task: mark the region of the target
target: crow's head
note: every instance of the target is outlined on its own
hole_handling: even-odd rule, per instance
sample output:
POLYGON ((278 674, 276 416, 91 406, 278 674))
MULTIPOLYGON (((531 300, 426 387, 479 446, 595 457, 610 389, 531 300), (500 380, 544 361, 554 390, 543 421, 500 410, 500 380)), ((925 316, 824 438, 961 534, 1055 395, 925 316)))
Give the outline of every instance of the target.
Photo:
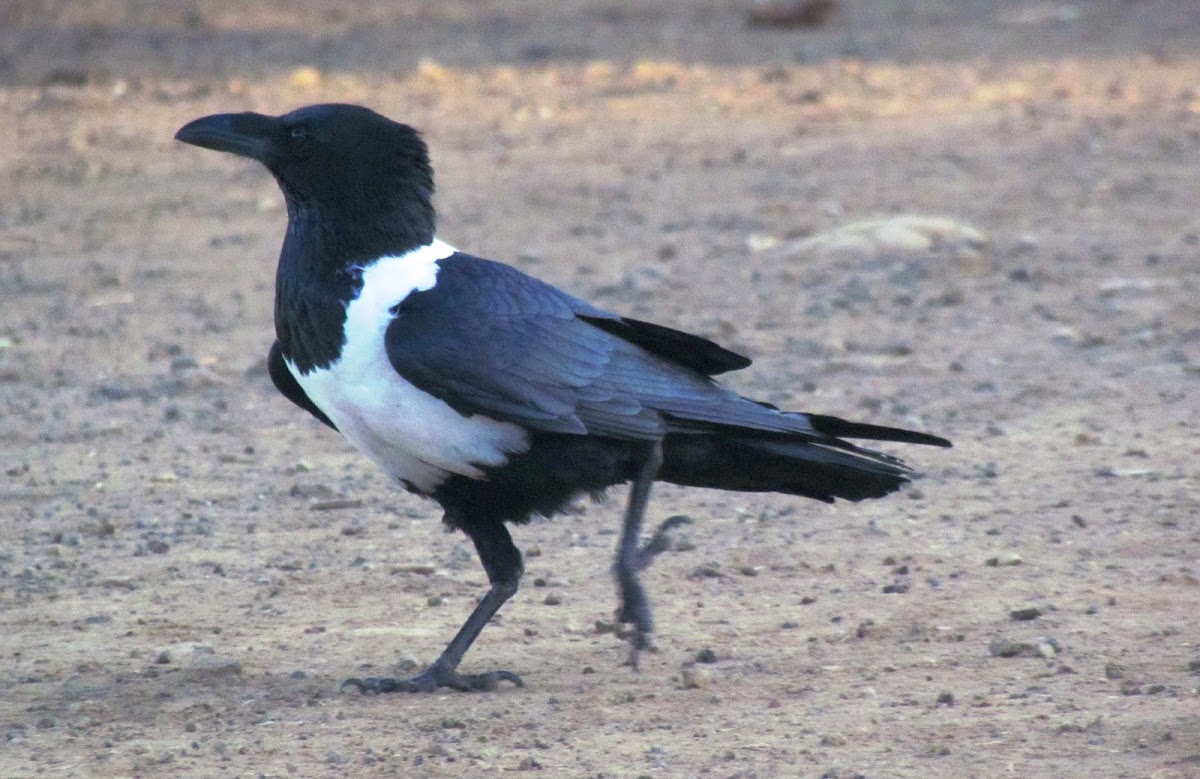
POLYGON ((427 147, 416 129, 391 120, 365 107, 343 104, 321 104, 301 108, 276 118, 251 112, 212 115, 192 121, 177 132, 176 139, 195 146, 232 153, 260 161, 274 174, 291 206, 329 205, 337 201, 356 203, 362 199, 391 200, 396 196, 422 197, 428 202, 434 187, 427 147))

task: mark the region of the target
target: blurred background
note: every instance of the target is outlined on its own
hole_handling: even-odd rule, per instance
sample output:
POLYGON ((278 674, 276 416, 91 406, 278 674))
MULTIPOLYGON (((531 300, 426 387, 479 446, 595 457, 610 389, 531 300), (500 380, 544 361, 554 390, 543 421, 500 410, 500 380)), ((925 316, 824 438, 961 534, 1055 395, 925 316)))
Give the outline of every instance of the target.
POLYGON ((412 69, 424 58, 455 67, 586 63, 592 59, 628 63, 645 59, 724 66, 782 66, 845 58, 900 63, 982 60, 1005 62, 1142 53, 1158 57, 1195 51, 1200 7, 1186 0, 726 0, 615 2, 580 0, 458 0, 419 2, 273 0, 269 2, 110 0, 89 3, 64 0, 8 0, 0 9, 0 79, 5 83, 79 82, 166 75, 182 78, 251 76, 308 65, 322 70, 394 75, 412 69))

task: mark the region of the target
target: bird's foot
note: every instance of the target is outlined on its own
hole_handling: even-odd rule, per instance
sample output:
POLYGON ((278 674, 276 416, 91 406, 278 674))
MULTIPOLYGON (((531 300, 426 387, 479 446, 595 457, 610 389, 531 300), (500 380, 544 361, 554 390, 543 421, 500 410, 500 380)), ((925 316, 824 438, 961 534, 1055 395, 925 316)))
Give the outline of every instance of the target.
POLYGON ((656 557, 670 547, 670 532, 677 527, 690 523, 691 519, 682 515, 675 515, 663 521, 649 540, 635 552, 632 566, 616 566, 621 601, 615 619, 620 623, 630 624, 634 627, 627 634, 631 647, 628 664, 637 671, 639 656, 642 651, 652 651, 653 620, 648 599, 636 573, 646 569, 656 557))
POLYGON ((511 682, 517 687, 523 687, 523 682, 519 675, 506 671, 495 671, 478 674, 460 674, 456 670, 435 664, 411 679, 400 679, 384 677, 352 678, 345 680, 342 684, 342 688, 352 686, 366 694, 376 694, 400 692, 411 693, 426 693, 433 692, 441 688, 448 688, 464 692, 497 690, 501 681, 511 682))
POLYGON ((653 621, 650 606, 644 590, 639 581, 631 573, 628 579, 620 582, 621 604, 615 617, 619 623, 632 624, 632 628, 626 635, 630 643, 630 653, 628 665, 637 671, 640 652, 652 649, 651 637, 653 632, 653 621))

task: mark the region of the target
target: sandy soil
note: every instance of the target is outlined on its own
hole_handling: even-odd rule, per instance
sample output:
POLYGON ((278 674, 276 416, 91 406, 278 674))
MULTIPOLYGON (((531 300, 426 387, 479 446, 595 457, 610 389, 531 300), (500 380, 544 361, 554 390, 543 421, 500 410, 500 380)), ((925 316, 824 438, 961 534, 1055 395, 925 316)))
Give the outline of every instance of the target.
POLYGON ((0 9, 0 650, 0 776, 502 776, 525 772, 584 777, 1200 777, 1200 88, 1200 12, 1189 2, 850 2, 819 30, 750 29, 738 3, 326 3, 313 0, 198 0, 184 6, 111 0, 98 3, 9 2, 0 9), (696 520, 646 578, 659 618, 658 649, 636 674, 621 665, 627 648, 608 628, 615 600, 607 568, 624 496, 518 530, 528 569, 525 587, 467 657, 465 669, 511 668, 528 686, 475 695, 365 697, 338 691, 345 676, 400 672, 432 659, 481 593, 485 579, 463 538, 442 532, 436 507, 400 493, 342 442, 273 393, 265 374, 274 262, 285 218, 273 181, 254 165, 172 143, 174 129, 205 112, 250 109, 272 112, 328 100, 363 102, 426 130, 439 172, 442 234, 461 247, 515 264, 609 308, 712 336, 757 360, 729 383, 779 405, 946 433, 956 449, 902 451, 927 477, 890 500, 832 507, 775 497, 658 488, 651 520, 682 512, 696 520))

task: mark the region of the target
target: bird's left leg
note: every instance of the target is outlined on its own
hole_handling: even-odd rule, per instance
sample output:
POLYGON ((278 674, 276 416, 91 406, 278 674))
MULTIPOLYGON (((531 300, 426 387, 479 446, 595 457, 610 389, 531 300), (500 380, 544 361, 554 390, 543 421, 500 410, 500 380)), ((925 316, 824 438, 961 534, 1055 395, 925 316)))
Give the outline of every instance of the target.
POLYGON ((443 687, 464 691, 492 690, 502 681, 509 681, 519 687, 524 685, 519 675, 502 670, 476 674, 459 674, 457 668, 467 651, 486 625, 508 599, 516 593, 523 568, 521 554, 514 544, 507 529, 501 521, 463 525, 463 529, 472 539, 492 585, 464 624, 439 657, 426 669, 411 679, 380 678, 347 679, 342 686, 354 686, 364 692, 382 693, 391 692, 431 692, 443 687))
POLYGON ((664 528, 660 528, 654 539, 641 549, 638 545, 642 524, 652 485, 663 461, 662 441, 656 440, 646 444, 642 462, 631 486, 616 558, 613 569, 620 593, 619 621, 634 624, 634 630, 631 640, 630 665, 636 670, 640 651, 650 647, 650 637, 653 631, 653 622, 649 602, 637 575, 665 545, 664 528))

